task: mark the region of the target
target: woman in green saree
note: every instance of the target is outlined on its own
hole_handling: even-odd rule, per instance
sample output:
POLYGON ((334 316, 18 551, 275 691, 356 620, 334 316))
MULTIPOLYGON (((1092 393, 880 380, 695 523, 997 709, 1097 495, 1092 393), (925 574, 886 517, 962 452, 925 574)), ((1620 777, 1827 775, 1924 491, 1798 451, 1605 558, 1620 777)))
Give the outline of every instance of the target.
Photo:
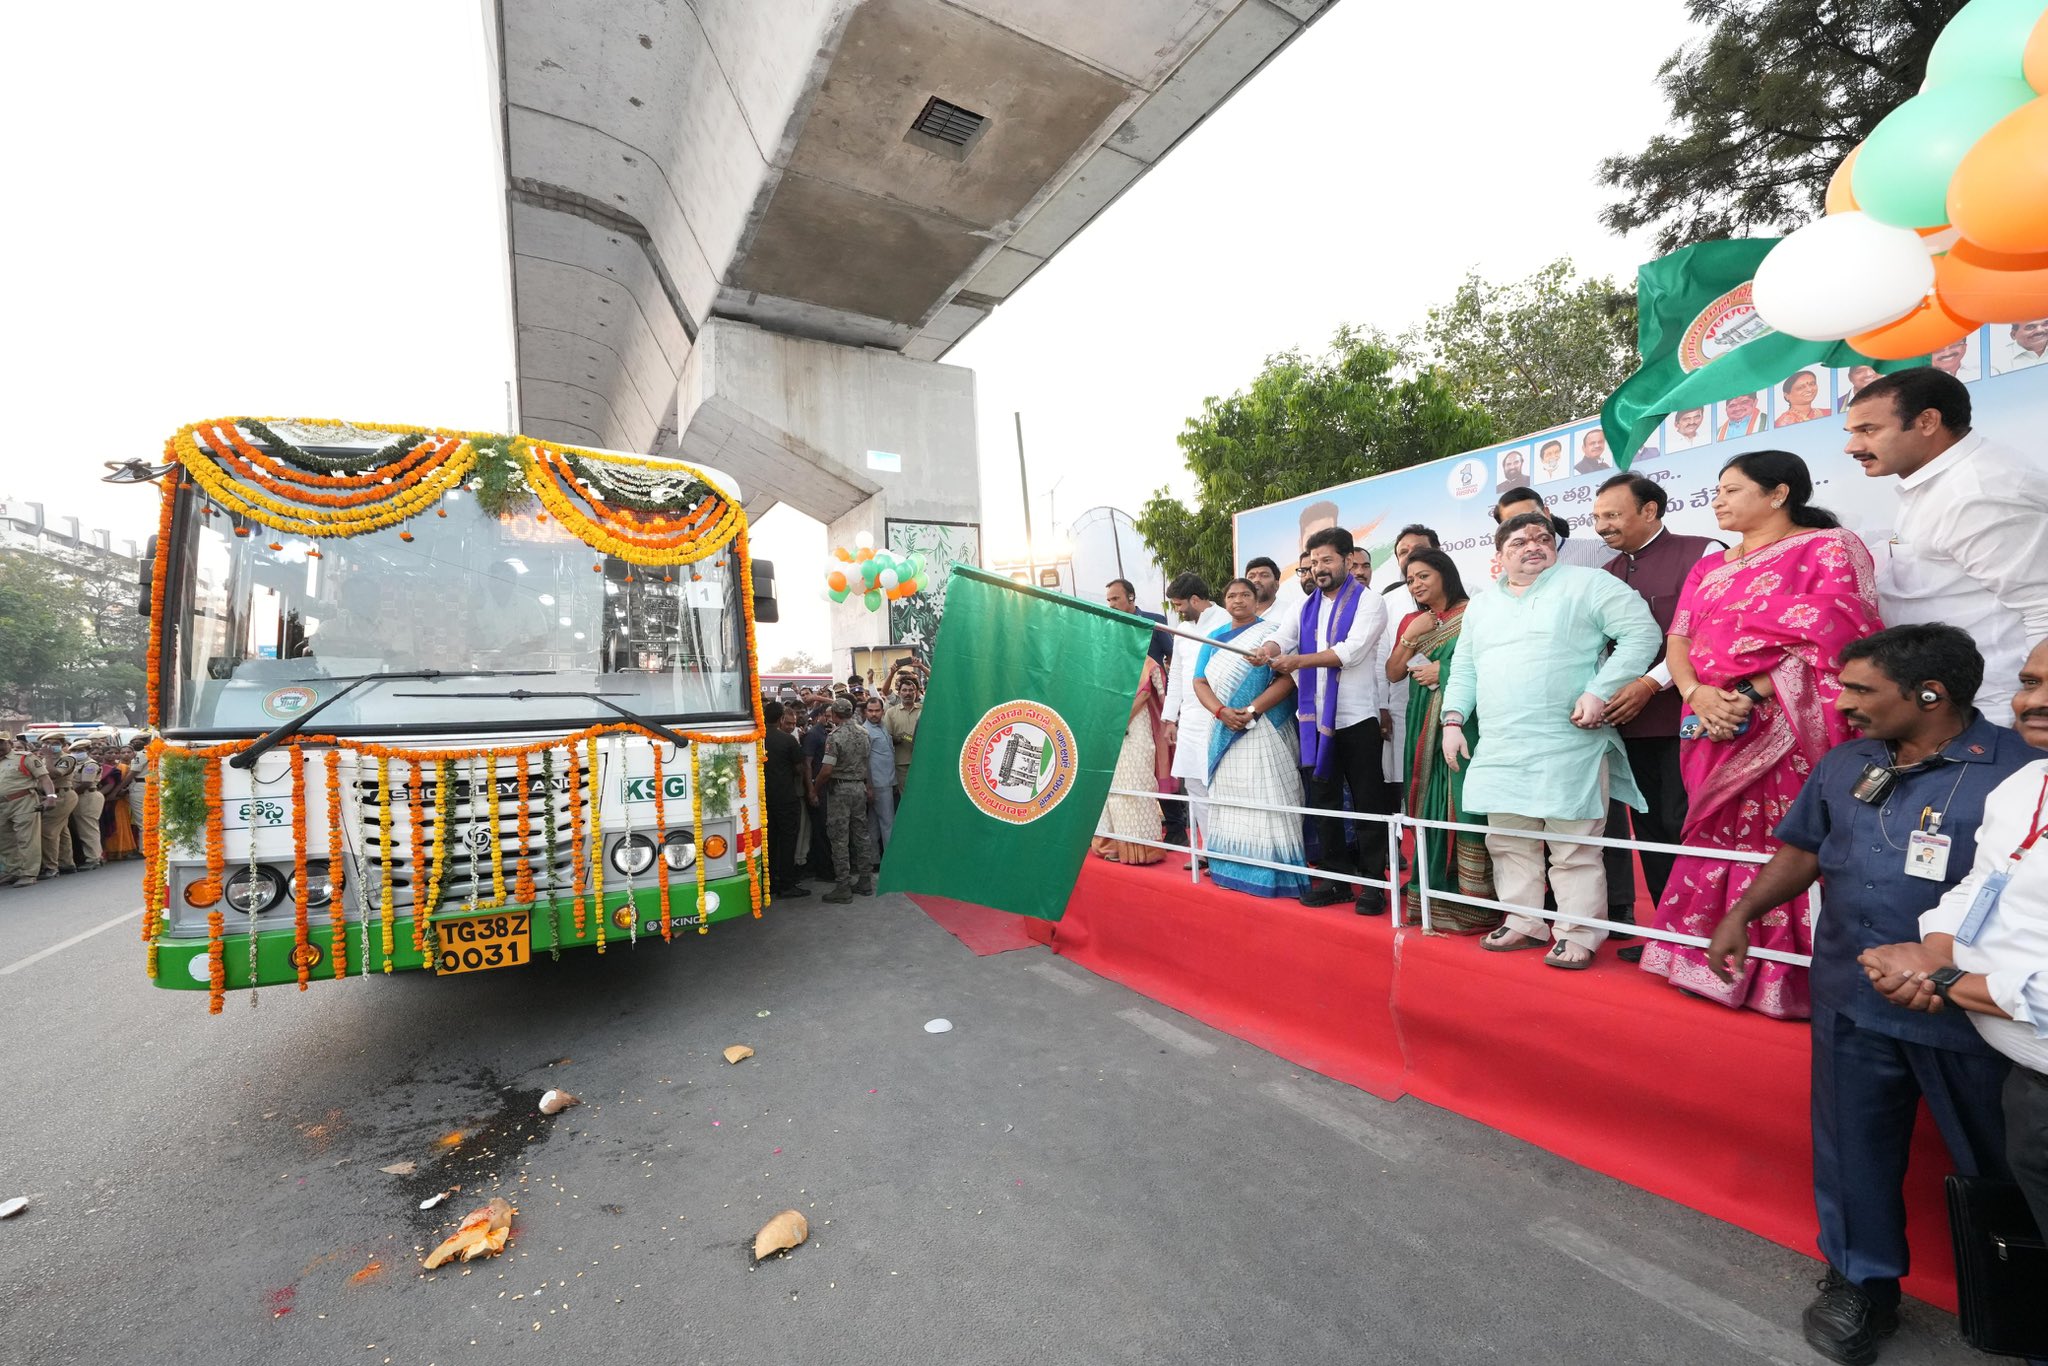
MULTIPOLYGON (((1407 586, 1421 610, 1405 621, 1387 664, 1389 680, 1411 679, 1407 716, 1407 813, 1416 818, 1468 822, 1462 801, 1463 773, 1451 771, 1440 752, 1442 688, 1455 652, 1468 597, 1454 562, 1440 550, 1424 548, 1412 552, 1406 567, 1407 586)), ((1453 892, 1491 900, 1495 896, 1483 834, 1426 829, 1417 833, 1417 863, 1426 868, 1432 893, 1453 892)), ((1454 902, 1432 900, 1430 923, 1432 931, 1478 935, 1499 926, 1501 913, 1454 902)), ((1420 916, 1420 879, 1411 876, 1407 891, 1407 913, 1420 916)), ((1467 718, 1463 731, 1471 743, 1475 718, 1467 718)))

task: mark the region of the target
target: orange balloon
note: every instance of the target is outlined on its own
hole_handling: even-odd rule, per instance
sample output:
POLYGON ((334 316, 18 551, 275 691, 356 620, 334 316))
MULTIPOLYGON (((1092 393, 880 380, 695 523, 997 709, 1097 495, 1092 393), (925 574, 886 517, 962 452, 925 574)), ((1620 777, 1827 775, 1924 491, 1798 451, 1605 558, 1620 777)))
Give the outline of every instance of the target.
POLYGON ((856 559, 861 562, 865 562, 873 558, 874 553, 872 549, 866 548, 861 548, 857 554, 856 559))
POLYGON ((834 591, 844 591, 848 586, 848 581, 846 575, 839 571, 834 571, 828 577, 827 584, 834 591))
POLYGON ((1949 219, 1966 238, 1991 251, 2014 255, 2048 251, 2048 134, 2048 96, 2041 95, 1999 121, 1972 145, 1952 174, 1948 190, 1949 219))
POLYGON ((2039 94, 2048 94, 2048 14, 2044 14, 2035 26, 2024 49, 2022 65, 2023 74, 2029 85, 2039 94))
POLYGON ((1947 254, 1935 258, 1936 287, 1943 300, 1957 312, 1990 323, 2013 323, 2048 317, 2048 252, 2014 256, 1990 252, 1967 238, 1958 242, 1947 254))
POLYGON ((1824 214, 1858 211, 1858 205, 1851 188, 1851 177, 1854 164, 1863 146, 1860 142, 1845 157, 1833 174, 1826 190, 1824 204, 1824 214))
POLYGON ((1849 345, 1866 356, 1882 360, 1901 360, 1926 355, 1963 337, 1978 328, 1979 322, 1955 314, 1938 295, 1931 294, 1903 318, 1847 339, 1849 345))
POLYGON ((851 563, 853 560, 853 554, 843 547, 837 547, 833 552, 836 558, 841 561, 851 563))

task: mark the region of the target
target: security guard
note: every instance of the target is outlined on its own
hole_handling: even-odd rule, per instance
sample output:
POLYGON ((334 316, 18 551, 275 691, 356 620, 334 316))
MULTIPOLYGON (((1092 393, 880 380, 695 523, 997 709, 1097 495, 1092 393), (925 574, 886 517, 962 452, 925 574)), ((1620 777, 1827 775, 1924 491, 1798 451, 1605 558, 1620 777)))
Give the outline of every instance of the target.
POLYGON ((105 799, 99 785, 103 770, 100 745, 81 742, 75 749, 72 756, 77 767, 72 779, 78 800, 70 819, 69 842, 75 867, 82 871, 98 867, 102 861, 100 821, 105 799))
POLYGON ((867 812, 869 797, 870 738, 863 727, 853 723, 854 704, 842 695, 831 704, 838 723, 827 740, 812 796, 825 804, 827 833, 836 877, 835 889, 822 898, 828 903, 851 903, 854 894, 873 895, 874 887, 868 856, 867 812))
POLYGON ((56 798, 43 812, 41 839, 41 877, 45 879, 76 871, 71 842, 70 819, 79 801, 74 781, 79 764, 64 751, 64 741, 62 735, 52 734, 43 740, 43 761, 46 772, 54 787, 56 798))
POLYGON ((41 862, 43 813, 55 804, 55 787, 32 743, 23 737, 0 760, 0 862, 4 862, 11 877, 10 886, 19 887, 36 883, 41 862))

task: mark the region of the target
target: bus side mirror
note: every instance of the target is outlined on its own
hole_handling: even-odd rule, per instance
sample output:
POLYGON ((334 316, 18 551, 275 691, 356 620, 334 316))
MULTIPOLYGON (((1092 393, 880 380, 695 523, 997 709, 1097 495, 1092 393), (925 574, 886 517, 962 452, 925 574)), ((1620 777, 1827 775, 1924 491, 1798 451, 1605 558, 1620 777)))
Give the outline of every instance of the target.
POLYGON ((159 537, 153 533, 147 540, 138 573, 138 586, 140 590, 138 597, 137 614, 145 618, 151 615, 151 601, 154 582, 154 573, 159 537))
POLYGON ((757 624, 775 624, 780 620, 775 588, 774 566, 772 562, 758 559, 751 562, 754 618, 757 624))

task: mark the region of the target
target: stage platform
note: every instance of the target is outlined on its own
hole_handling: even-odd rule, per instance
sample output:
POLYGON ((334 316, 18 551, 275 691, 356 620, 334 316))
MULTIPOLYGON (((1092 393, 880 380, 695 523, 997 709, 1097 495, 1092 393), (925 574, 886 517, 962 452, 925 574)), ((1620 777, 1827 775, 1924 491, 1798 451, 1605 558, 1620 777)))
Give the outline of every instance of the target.
MULTIPOLYGON (((1061 922, 1017 921, 1064 958, 1279 1056, 1388 1100, 1408 1095, 1456 1112, 1588 1167, 1816 1257, 1809 1116, 1808 1028, 1690 998, 1603 949, 1592 970, 1568 972, 1547 968, 1536 952, 1488 953, 1471 937, 1441 936, 1354 914, 1349 903, 1317 910, 1192 883, 1177 857, 1151 867, 1126 867, 1090 857, 1061 922)), ((1914 1268, 1906 1292, 1952 1311, 1957 1300, 1941 1180, 1951 1166, 1923 1106, 1907 1191, 1914 1268)))

